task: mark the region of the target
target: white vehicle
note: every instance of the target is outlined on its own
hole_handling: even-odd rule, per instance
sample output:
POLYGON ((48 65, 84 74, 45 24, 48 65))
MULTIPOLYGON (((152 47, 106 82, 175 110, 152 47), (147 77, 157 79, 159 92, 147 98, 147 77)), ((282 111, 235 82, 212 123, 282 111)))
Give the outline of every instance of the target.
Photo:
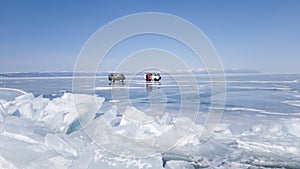
POLYGON ((144 74, 144 80, 149 81, 159 81, 161 78, 160 74, 156 72, 148 72, 144 74))

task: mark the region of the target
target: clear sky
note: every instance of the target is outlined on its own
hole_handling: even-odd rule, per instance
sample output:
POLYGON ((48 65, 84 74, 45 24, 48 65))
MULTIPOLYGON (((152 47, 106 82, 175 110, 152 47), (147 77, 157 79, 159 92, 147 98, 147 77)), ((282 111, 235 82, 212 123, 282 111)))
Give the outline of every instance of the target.
POLYGON ((276 73, 300 73, 300 0, 235 0, 209 0, 205 1, 197 0, 182 1, 176 0, 129 0, 119 1, 109 0, 105 1, 61 0, 0 0, 0 72, 41 71, 72 71, 81 48, 92 34, 107 23, 122 16, 139 12, 161 12, 176 15, 190 21, 205 33, 214 45, 218 52, 225 69, 233 69, 237 68, 257 70, 261 72, 276 73))

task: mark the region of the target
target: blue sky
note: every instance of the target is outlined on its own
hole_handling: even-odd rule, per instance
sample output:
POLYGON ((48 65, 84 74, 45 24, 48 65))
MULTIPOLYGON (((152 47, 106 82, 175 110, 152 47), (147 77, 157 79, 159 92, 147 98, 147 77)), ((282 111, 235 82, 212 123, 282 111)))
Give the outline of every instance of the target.
POLYGON ((217 50, 225 69, 233 69, 237 68, 248 69, 254 69, 262 72, 277 73, 300 73, 300 1, 282 0, 255 0, 235 1, 231 0, 183 1, 169 0, 159 1, 153 0, 143 1, 139 0, 121 1, 93 1, 67 0, 63 1, 57 0, 50 1, 44 0, 0 0, 0 72, 41 71, 72 71, 79 53, 84 44, 93 33, 106 24, 120 17, 140 12, 161 12, 176 15, 189 21, 195 25, 206 34, 217 50))

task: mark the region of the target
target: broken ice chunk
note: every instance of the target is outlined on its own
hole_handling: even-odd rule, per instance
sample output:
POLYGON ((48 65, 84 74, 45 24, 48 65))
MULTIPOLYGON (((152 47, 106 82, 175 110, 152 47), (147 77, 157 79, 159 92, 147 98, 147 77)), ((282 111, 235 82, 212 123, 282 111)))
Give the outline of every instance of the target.
POLYGON ((120 125, 126 125, 130 123, 136 123, 143 124, 151 122, 154 120, 153 118, 147 115, 143 112, 138 110, 134 107, 130 106, 127 106, 125 111, 123 115, 123 117, 120 123, 120 125))
POLYGON ((17 169, 17 167, 12 163, 1 156, 1 153, 0 155, 0 168, 7 169, 17 169))
MULTIPOLYGON (((78 151, 75 147, 70 145, 70 143, 65 140, 61 135, 55 134, 47 134, 45 138, 45 143, 47 147, 66 157, 77 157, 78 155, 78 151)), ((66 135, 65 137, 67 137, 66 135)))
POLYGON ((31 163, 27 165, 26 169, 40 169, 44 168, 51 169, 67 169, 71 165, 72 161, 63 157, 64 156, 55 156, 48 158, 44 158, 40 160, 34 161, 31 163))

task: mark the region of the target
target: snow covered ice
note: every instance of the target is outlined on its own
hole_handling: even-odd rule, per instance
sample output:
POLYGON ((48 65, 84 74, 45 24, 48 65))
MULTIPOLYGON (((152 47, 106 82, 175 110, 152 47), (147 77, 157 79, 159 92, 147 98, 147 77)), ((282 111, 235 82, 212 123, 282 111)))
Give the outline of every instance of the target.
MULTIPOLYGON (((148 113, 149 106, 148 101, 148 86, 142 83, 136 83, 136 86, 127 86, 103 88, 97 88, 95 95, 75 94, 68 92, 61 93, 62 86, 67 85, 54 79, 45 85, 59 86, 44 93, 36 85, 34 90, 28 89, 30 85, 17 85, 14 80, 4 79, 0 91, 0 168, 73 168, 92 168, 115 169, 121 168, 138 169, 164 169, 225 168, 300 168, 300 129, 299 84, 295 79, 300 79, 300 75, 274 76, 263 76, 233 75, 228 78, 228 96, 224 114, 220 123, 209 140, 202 143, 199 139, 204 128, 203 122, 207 116, 207 110, 209 106, 209 83, 204 83, 205 79, 201 74, 199 82, 204 82, 200 90, 201 100, 201 105, 198 118, 195 124, 178 144, 168 151, 161 153, 156 153, 152 156, 140 158, 136 158, 125 153, 117 155, 100 146, 88 135, 99 132, 98 128, 92 127, 99 122, 104 122, 118 133, 130 138, 141 139, 153 138, 163 134, 175 125, 175 121, 193 123, 182 117, 176 117, 177 105, 180 99, 177 89, 170 87, 172 82, 165 78, 164 84, 152 86, 152 90, 163 90, 168 97, 163 101, 168 103, 164 113, 160 117, 155 117, 148 113), (132 105, 120 108, 115 104, 122 104, 123 99, 113 98, 109 95, 110 90, 123 90, 128 88, 132 105), (79 110, 74 106, 74 97, 80 98, 77 102, 79 110), (92 121, 90 125, 83 126, 79 124, 86 121, 92 121), (141 125, 133 119, 145 122, 141 125), (91 100, 96 103, 96 108, 92 106, 91 100), (13 85, 16 88, 5 88, 13 85)), ((145 142, 145 149, 137 149, 145 152, 147 147, 155 146, 154 142, 145 142)), ((106 86, 102 82, 101 76, 97 85, 106 86)), ((111 138, 100 137, 101 141, 111 138)), ((25 78, 21 84, 28 84, 25 78)), ((175 129, 185 131, 181 126, 175 129)))

